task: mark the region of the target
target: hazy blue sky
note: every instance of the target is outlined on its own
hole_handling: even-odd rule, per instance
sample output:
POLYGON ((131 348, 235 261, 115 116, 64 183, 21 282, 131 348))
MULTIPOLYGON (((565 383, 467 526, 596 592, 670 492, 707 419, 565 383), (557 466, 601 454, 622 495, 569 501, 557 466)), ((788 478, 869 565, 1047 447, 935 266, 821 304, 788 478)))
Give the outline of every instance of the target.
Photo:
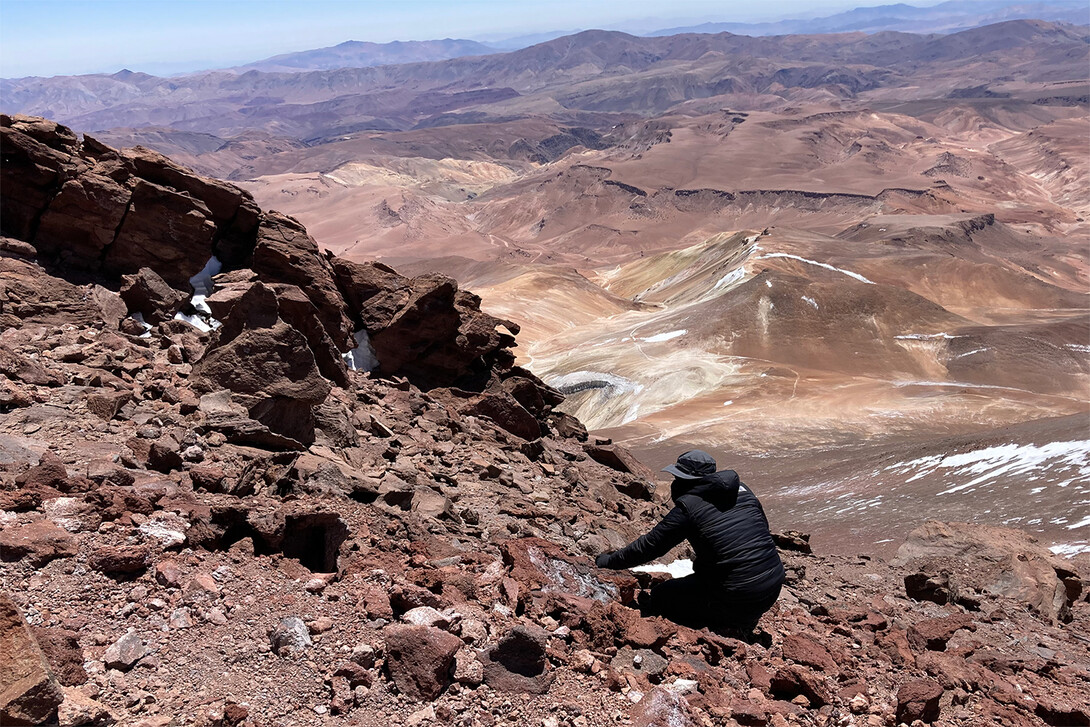
POLYGON ((768 2, 721 0, 413 0, 0 0, 0 77, 114 72, 123 68, 161 74, 235 65, 282 53, 333 45, 348 40, 386 41, 443 38, 500 38, 544 31, 619 26, 625 29, 649 30, 692 22, 769 20, 810 15, 876 3, 863 0, 775 0, 768 2))

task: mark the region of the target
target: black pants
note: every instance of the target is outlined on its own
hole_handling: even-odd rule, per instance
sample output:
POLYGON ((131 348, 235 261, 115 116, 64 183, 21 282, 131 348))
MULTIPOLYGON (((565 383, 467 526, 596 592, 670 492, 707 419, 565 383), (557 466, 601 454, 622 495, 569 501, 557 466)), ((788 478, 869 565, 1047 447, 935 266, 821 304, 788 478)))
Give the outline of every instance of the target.
POLYGON ((649 592, 642 594, 639 603, 644 616, 662 616, 682 625, 697 629, 708 628, 714 631, 731 634, 752 632, 762 615, 769 610, 779 597, 782 584, 777 584, 772 588, 743 596, 725 596, 718 585, 694 575, 668 580, 652 588, 649 592))

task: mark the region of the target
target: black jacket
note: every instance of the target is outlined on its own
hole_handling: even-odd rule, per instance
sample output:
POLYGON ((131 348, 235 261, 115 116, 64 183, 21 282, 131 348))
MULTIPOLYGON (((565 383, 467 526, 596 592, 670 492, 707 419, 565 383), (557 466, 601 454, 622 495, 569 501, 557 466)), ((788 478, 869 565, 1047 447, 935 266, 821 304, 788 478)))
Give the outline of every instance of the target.
POLYGON ((781 585, 784 579, 784 570, 763 509, 757 497, 741 483, 736 471, 724 470, 695 481, 689 486, 685 480, 675 480, 673 489, 675 506, 667 516, 649 532, 630 544, 606 557, 604 567, 618 569, 640 565, 661 557, 687 538, 695 552, 694 573, 718 586, 722 595, 734 597, 756 596, 781 585))

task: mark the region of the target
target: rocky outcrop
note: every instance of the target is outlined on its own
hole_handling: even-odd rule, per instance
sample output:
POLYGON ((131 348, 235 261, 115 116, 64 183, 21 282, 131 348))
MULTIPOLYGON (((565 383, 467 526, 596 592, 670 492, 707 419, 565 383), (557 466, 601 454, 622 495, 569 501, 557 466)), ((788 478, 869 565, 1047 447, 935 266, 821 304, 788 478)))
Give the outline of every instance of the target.
MULTIPOLYGON (((236 352, 258 346, 265 360, 287 351, 295 366, 309 367, 311 358, 321 376, 339 387, 348 387, 348 371, 340 356, 356 347, 357 330, 366 333, 379 361, 374 375, 406 377, 424 389, 450 387, 479 396, 461 404, 462 410, 492 419, 509 432, 531 440, 539 436, 551 409, 562 398, 529 373, 514 367, 511 351, 519 326, 482 313, 478 296, 459 289, 454 280, 437 274, 409 279, 382 265, 352 263, 324 254, 298 221, 275 212, 261 212, 248 193, 227 183, 194 174, 143 147, 119 152, 85 136, 82 142, 65 127, 32 117, 0 115, 3 163, 0 225, 46 268, 77 284, 93 281, 120 291, 130 314, 140 313, 149 325, 170 323, 194 289, 190 282, 213 256, 222 264, 220 288, 208 303, 221 322, 249 284, 262 283, 265 303, 275 298, 282 326, 252 326, 241 342, 231 345, 223 331, 205 352, 204 381, 240 364, 236 352)), ((321 384, 310 388, 310 398, 276 394, 263 400, 261 417, 253 417, 255 402, 242 401, 254 419, 302 444, 312 442, 306 409, 324 400, 321 384), (285 427, 297 415, 305 421, 298 427, 285 427)), ((23 262, 3 262, 21 273, 13 282, 37 276, 23 262)), ((246 397, 255 382, 236 381, 234 386, 220 386, 246 397)), ((93 297, 78 289, 67 298, 108 299, 96 287, 93 297)), ((0 288, 0 307, 6 298, 14 305, 35 295, 15 297, 0 288)), ((96 314, 91 310, 70 317, 90 323, 96 314)), ((142 333, 137 323, 129 321, 128 332, 142 333)), ((181 346, 176 356, 185 360, 187 347, 181 346)), ((272 376, 283 384, 284 370, 272 376)))
POLYGON ((1020 601, 1044 618, 1053 621, 1070 621, 1072 604, 1082 590, 1081 583, 1072 567, 1042 546, 1031 536, 1023 531, 999 527, 930 521, 911 532, 898 551, 898 561, 913 570, 904 581, 912 596, 941 603, 957 602, 979 607, 982 600, 996 596, 1004 596, 1020 601))

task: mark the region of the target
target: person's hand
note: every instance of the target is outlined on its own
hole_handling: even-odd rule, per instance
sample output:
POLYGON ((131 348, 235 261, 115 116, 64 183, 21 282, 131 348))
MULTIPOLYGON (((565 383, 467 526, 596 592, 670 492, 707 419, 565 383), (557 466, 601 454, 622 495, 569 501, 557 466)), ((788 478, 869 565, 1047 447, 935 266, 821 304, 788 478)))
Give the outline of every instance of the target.
POLYGON ((608 559, 611 554, 609 553, 605 553, 598 555, 595 561, 596 567, 601 568, 607 568, 608 559))

